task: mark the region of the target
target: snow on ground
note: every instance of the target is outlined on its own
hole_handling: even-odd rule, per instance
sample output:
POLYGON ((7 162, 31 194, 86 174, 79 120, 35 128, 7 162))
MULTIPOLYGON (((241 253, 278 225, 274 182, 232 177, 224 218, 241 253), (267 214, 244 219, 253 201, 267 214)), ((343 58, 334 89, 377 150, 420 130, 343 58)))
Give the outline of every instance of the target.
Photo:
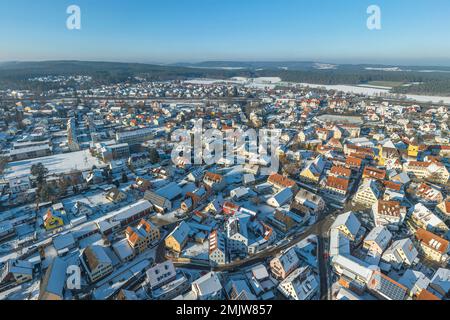
POLYGON ((6 166, 4 177, 7 179, 26 176, 30 175, 31 165, 41 163, 49 170, 49 175, 56 174, 69 173, 70 171, 75 170, 85 171, 89 170, 94 166, 101 167, 105 165, 102 162, 90 154, 89 150, 84 150, 82 151, 55 155, 33 159, 25 160, 10 163, 6 166))
POLYGON ((99 209, 103 212, 109 212, 114 209, 114 205, 110 201, 106 199, 104 191, 92 191, 94 192, 89 192, 66 199, 62 201, 66 211, 70 212, 77 202, 83 203, 93 208, 99 209))
POLYGON ((33 282, 29 282, 0 293, 0 300, 21 300, 19 301, 26 300, 37 300, 39 295, 40 289, 40 281, 38 280, 33 282))
POLYGON ((259 204, 255 204, 251 202, 253 201, 248 200, 244 202, 238 202, 238 204, 247 209, 253 211, 257 213, 260 220, 264 220, 275 212, 275 208, 272 207, 263 203, 259 204))
MULTIPOLYGON (((365 87, 346 85, 322 85, 318 84, 298 83, 303 86, 308 86, 312 88, 325 88, 328 90, 333 90, 342 91, 348 93, 361 94, 373 96, 383 94, 389 94, 390 92, 389 90, 372 87, 364 86, 365 87)), ((439 103, 442 101, 446 104, 450 104, 450 97, 433 96, 415 95, 408 94, 404 95, 409 99, 414 100, 418 102, 428 102, 439 103)))
POLYGON ((204 260, 209 260, 209 241, 206 241, 202 244, 190 242, 183 251, 182 256, 186 258, 192 258, 204 260))

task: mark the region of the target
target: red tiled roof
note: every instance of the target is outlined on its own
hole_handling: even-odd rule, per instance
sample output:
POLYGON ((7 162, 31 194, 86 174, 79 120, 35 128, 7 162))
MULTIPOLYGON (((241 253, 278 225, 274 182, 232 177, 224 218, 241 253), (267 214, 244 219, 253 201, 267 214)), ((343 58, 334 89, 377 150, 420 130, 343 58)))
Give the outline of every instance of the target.
POLYGON ((362 162, 362 159, 356 157, 352 157, 351 156, 347 157, 346 163, 347 165, 356 166, 361 166, 362 162))
POLYGON ((344 167, 337 166, 333 166, 331 169, 330 173, 336 175, 347 177, 350 177, 351 175, 351 170, 344 167))
POLYGON ((386 171, 372 167, 366 167, 364 168, 363 177, 367 177, 379 179, 381 180, 385 178, 386 176, 386 171))
POLYGON ((449 245, 449 241, 446 240, 426 230, 419 228, 416 232, 415 236, 417 240, 421 242, 428 247, 442 254, 446 253, 448 249, 449 245))
POLYGON ((385 215, 393 216, 397 217, 400 216, 400 211, 401 209, 400 202, 396 201, 387 201, 379 200, 378 203, 378 214, 385 215))
POLYGON ((432 301, 435 300, 442 300, 436 296, 429 291, 425 289, 424 289, 417 295, 417 299, 416 300, 432 301))
POLYGON ((283 187, 288 188, 292 187, 296 185, 295 181, 294 181, 279 174, 273 174, 269 176, 268 181, 268 182, 278 186, 282 186, 283 187))
POLYGON ((349 182, 347 179, 329 176, 327 179, 326 185, 329 187, 340 190, 345 191, 347 191, 349 183, 349 182))
POLYGON ((383 181, 384 186, 389 189, 391 189, 396 191, 400 191, 402 187, 402 184, 390 181, 383 181))
POLYGON ((205 174, 205 178, 206 178, 211 181, 219 182, 221 181, 223 177, 219 174, 214 173, 210 172, 208 172, 205 174))

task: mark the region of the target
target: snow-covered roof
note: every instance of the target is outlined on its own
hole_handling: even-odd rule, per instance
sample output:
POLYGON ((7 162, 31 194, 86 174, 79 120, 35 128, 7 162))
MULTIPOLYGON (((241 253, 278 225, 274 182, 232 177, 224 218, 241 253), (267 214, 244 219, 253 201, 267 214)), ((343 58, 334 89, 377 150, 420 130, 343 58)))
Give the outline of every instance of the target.
POLYGON ((210 272, 198 279, 193 282, 192 283, 192 287, 196 293, 200 296, 207 296, 211 294, 214 294, 222 290, 223 288, 221 283, 216 272, 210 272))
POLYGON ((353 212, 349 211, 349 212, 339 215, 336 219, 331 228, 332 229, 338 228, 339 226, 344 225, 346 226, 350 233, 355 237, 361 227, 361 223, 353 212))
POLYGON ((332 263, 340 266, 346 270, 358 276, 366 281, 367 284, 372 276, 373 271, 369 264, 368 264, 363 261, 352 256, 345 256, 339 255, 332 258, 332 263))
POLYGON ((154 192, 161 196, 169 200, 172 200, 176 198, 182 194, 182 190, 177 183, 173 182, 172 182, 154 192))
POLYGON ((365 239, 365 241, 373 241, 378 244, 378 245, 382 250, 386 249, 388 245, 392 238, 392 234, 391 233, 387 228, 382 226, 378 226, 371 230, 365 239))
POLYGON ((350 253, 350 243, 349 239, 342 234, 338 229, 331 229, 330 234, 330 256, 345 255, 349 255, 350 253))

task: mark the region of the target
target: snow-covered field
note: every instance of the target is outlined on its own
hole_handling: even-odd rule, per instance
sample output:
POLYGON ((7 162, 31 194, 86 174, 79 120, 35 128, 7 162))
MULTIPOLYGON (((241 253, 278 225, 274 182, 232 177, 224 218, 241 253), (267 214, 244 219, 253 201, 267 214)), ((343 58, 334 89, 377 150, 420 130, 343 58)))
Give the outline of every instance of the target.
MULTIPOLYGON (((359 86, 343 85, 322 85, 318 84, 298 83, 303 86, 308 86, 312 88, 325 88, 328 90, 334 90, 357 94, 363 94, 371 96, 389 94, 389 90, 380 88, 364 86, 364 87, 359 86)), ((409 94, 405 96, 407 99, 414 100, 418 102, 427 102, 440 103, 442 100, 444 104, 450 104, 450 97, 433 96, 413 95, 409 94)))
POLYGON ((10 163, 7 165, 4 176, 7 179, 26 176, 30 175, 31 165, 41 163, 49 170, 49 175, 56 174, 69 173, 70 171, 75 170, 86 171, 91 169, 94 165, 98 167, 105 166, 102 162, 90 154, 89 150, 84 150, 82 151, 55 155, 33 159, 24 160, 10 163))

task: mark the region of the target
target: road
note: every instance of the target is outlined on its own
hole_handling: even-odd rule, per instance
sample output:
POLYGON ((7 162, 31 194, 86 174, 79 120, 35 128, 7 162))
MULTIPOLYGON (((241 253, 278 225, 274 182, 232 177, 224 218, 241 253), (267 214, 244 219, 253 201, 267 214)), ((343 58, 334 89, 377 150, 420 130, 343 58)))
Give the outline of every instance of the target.
MULTIPOLYGON (((322 225, 318 228, 320 228, 318 235, 318 254, 317 252, 318 260, 319 273, 320 283, 320 300, 328 300, 329 295, 328 272, 329 271, 328 266, 328 254, 326 255, 327 252, 325 248, 326 246, 326 240, 329 228, 331 227, 331 225, 326 228, 322 225)), ((329 217, 333 217, 331 214, 329 217)))
MULTIPOLYGON (((176 266, 184 268, 196 269, 210 271, 210 270, 222 272, 225 271, 232 272, 247 267, 264 260, 273 257, 279 253, 293 246, 312 235, 317 235, 324 232, 326 234, 334 221, 334 215, 330 214, 324 217, 320 217, 318 221, 307 229, 302 233, 290 239, 290 240, 287 244, 267 249, 246 259, 232 262, 226 265, 214 267, 201 266, 194 264, 175 263, 176 266)), ((326 278, 325 283, 326 285, 326 278)))

